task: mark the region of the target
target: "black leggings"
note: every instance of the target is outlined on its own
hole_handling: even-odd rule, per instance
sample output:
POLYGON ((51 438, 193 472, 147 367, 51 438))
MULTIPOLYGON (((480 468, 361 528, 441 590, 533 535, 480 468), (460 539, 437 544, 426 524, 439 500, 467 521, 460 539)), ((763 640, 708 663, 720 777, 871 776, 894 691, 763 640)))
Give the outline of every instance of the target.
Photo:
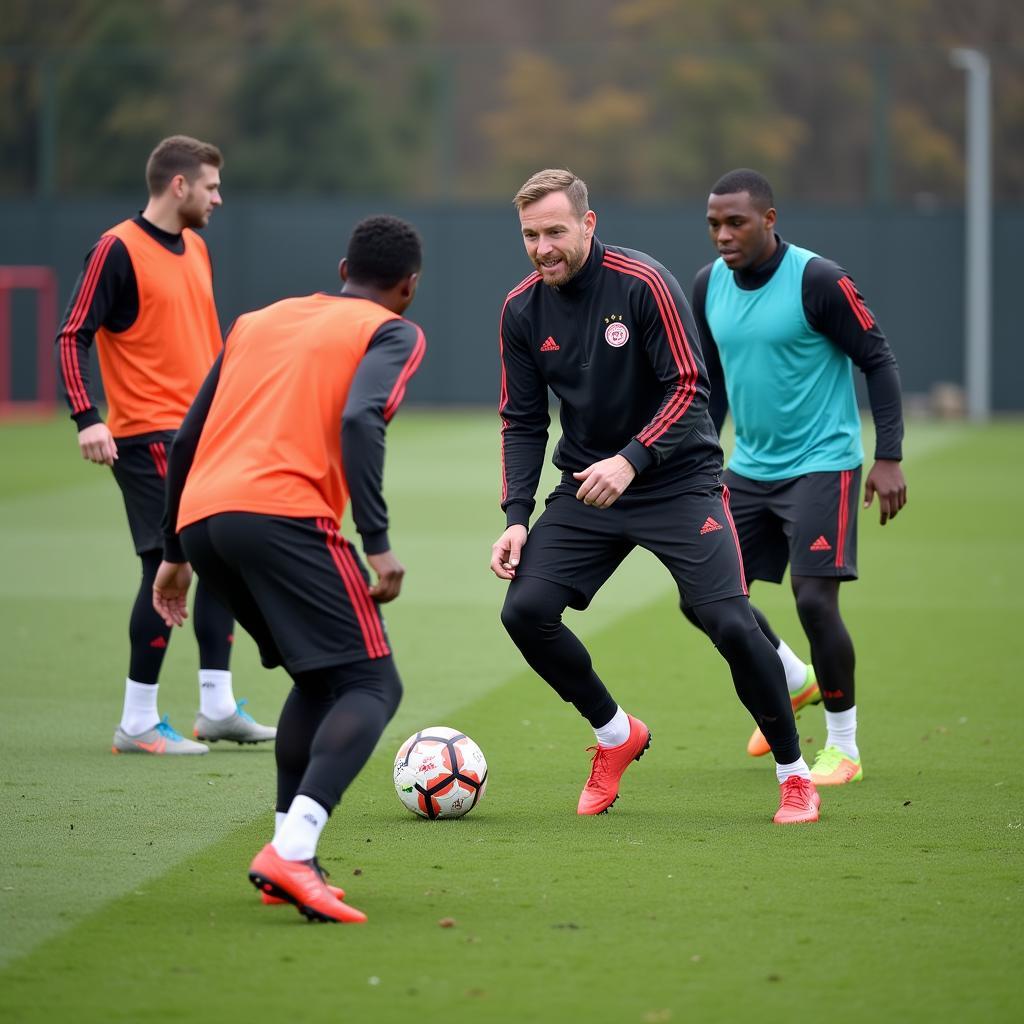
MULTIPOLYGON (((138 683, 156 684, 172 631, 154 610, 152 600, 152 588, 161 560, 161 552, 154 550, 140 554, 142 573, 140 585, 132 610, 129 623, 130 655, 129 678, 138 683)), ((193 623, 199 649, 199 664, 201 669, 228 670, 234 622, 232 615, 199 580, 197 584, 193 608, 193 623)))
POLYGON ((736 693, 753 718, 771 747, 774 758, 779 764, 789 764, 801 758, 798 735, 787 688, 784 668, 777 652, 756 621, 747 598, 735 597, 692 608, 702 628, 729 665, 736 693))
MULTIPOLYGON (((827 710, 837 712, 848 710, 855 705, 855 654, 852 640, 840 615, 839 600, 840 579, 825 577, 793 576, 791 582, 799 618, 809 642, 812 660, 827 710)), ((752 605, 752 611, 760 627, 777 650, 780 641, 762 612, 752 605)), ((691 610, 684 609, 685 616, 699 628, 704 627, 691 610)))
POLYGON ((839 606, 840 583, 839 579, 794 576, 791 581, 799 618, 809 642, 812 660, 818 679, 825 707, 828 711, 839 712, 851 709, 855 704, 854 680, 855 674, 855 654, 852 640, 840 615, 839 606))
POLYGON ((387 657, 296 673, 293 678, 294 685, 284 704, 279 721, 275 748, 277 768, 277 810, 286 813, 295 795, 305 795, 316 801, 330 813, 372 753, 384 729, 395 713, 402 695, 402 685, 392 658, 387 657))
MULTIPOLYGON (((533 577, 523 577, 510 584, 501 615, 502 623, 530 666, 566 701, 573 704, 596 729, 606 724, 614 714, 617 704, 593 669, 589 653, 577 637, 563 625, 561 617, 573 593, 568 587, 533 577)), ((753 618, 747 598, 736 597, 700 606, 693 610, 701 626, 729 664, 737 694, 761 728, 779 763, 791 763, 800 757, 799 742, 787 690, 782 663, 753 618)))
POLYGON ((574 705, 583 717, 596 729, 606 725, 616 713, 617 704, 593 669, 589 653, 577 636, 563 624, 561 616, 574 594, 569 588, 536 577, 522 577, 509 586, 501 614, 503 625, 531 668, 547 682, 563 700, 574 705))

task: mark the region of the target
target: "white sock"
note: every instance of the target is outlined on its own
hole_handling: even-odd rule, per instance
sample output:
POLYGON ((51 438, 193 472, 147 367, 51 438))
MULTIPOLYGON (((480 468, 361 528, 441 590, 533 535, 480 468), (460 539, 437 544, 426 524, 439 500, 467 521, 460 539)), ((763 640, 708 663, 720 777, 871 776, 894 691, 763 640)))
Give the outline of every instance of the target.
POLYGON ((199 669, 200 711, 205 717, 215 720, 221 720, 232 716, 237 709, 232 687, 232 675, 230 671, 222 670, 199 669))
POLYGON ((798 760, 789 764, 776 764, 777 781, 781 784, 792 777, 798 777, 810 779, 810 770, 802 756, 798 760))
POLYGON ((161 721, 157 710, 158 684, 142 684, 127 678, 126 683, 123 710, 120 726, 125 733, 132 736, 137 736, 155 727, 161 721))
POLYGON ((612 719, 602 727, 593 729, 599 745, 605 747, 619 746, 629 738, 630 726, 627 714, 619 707, 612 719))
POLYGON ((281 827, 287 816, 286 812, 281 812, 275 811, 275 822, 274 835, 273 839, 276 840, 280 832, 281 827))
POLYGON ((827 746, 833 746, 854 759, 859 759, 859 751, 856 741, 857 720, 856 715, 856 706, 845 711, 839 712, 824 711, 827 728, 827 746))
POLYGON ((279 855, 285 860, 308 860, 315 856, 318 840, 328 818, 328 811, 317 802, 306 796, 299 795, 294 798, 287 814, 278 829, 272 844, 279 855))
POLYGON ((781 640, 777 650, 785 669, 787 686, 791 694, 798 692, 807 682, 807 666, 791 649, 784 640, 781 640))

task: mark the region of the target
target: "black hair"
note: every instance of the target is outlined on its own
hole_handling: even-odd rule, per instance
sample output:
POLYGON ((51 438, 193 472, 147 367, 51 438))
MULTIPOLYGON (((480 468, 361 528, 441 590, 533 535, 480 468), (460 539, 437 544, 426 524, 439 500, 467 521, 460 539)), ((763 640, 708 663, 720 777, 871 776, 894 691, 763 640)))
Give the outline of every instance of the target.
POLYGON ((351 234, 346 255, 349 279, 355 283, 386 289, 392 287, 405 277, 420 270, 422 262, 422 243, 419 235, 412 225, 396 217, 385 215, 367 217, 358 223, 351 234))
POLYGON ((748 192, 754 202, 765 210, 773 208, 775 204, 771 186, 765 177, 756 171, 746 168, 739 168, 731 171, 722 176, 711 189, 711 193, 715 195, 729 195, 742 192, 748 192))

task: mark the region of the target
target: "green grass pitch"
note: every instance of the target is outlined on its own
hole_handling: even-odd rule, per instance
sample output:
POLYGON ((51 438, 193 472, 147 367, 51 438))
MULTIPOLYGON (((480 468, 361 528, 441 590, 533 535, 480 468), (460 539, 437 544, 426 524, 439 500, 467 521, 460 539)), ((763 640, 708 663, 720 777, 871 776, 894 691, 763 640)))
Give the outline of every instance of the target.
MULTIPOLYGON (((1022 727, 1023 423, 1000 423, 984 428, 911 422, 907 442, 908 509, 882 530, 875 509, 860 517, 861 581, 843 588, 843 608, 856 643, 864 784, 824 793, 820 825, 782 829, 769 824, 778 796, 770 761, 744 755, 750 727, 718 654, 678 615, 671 580, 651 557, 635 553, 584 616, 571 616, 616 696, 654 730, 653 748, 625 777, 620 800, 609 816, 580 820, 573 810, 588 769, 589 728, 525 668, 497 621, 503 586, 486 571, 490 545, 501 528, 494 414, 409 411, 393 424, 386 472, 395 550, 408 569, 405 591, 386 613, 407 696, 376 753, 328 826, 320 852, 333 878, 371 918, 367 927, 314 927, 288 907, 263 908, 245 876, 246 864, 272 830, 273 752, 218 744, 207 757, 178 760, 110 755, 127 665, 125 624, 137 573, 117 490, 107 471, 80 462, 69 421, 0 426, 0 921, 0 1021, 480 1022, 885 1021, 1007 1021, 1021 1019, 1023 796, 1018 751, 1022 727), (404 811, 391 788, 391 761, 399 743, 417 727, 445 724, 470 732, 489 757, 487 798, 466 820, 431 824, 404 811)), ((194 639, 179 630, 164 665, 160 706, 182 732, 190 729, 197 693, 194 639)), ((249 638, 241 636, 234 655, 235 688, 261 720, 273 719, 286 691, 286 676, 261 670, 249 638)), ((787 589, 759 584, 753 594, 795 649, 807 654, 787 589)), ((809 757, 823 738, 822 711, 811 708, 800 721, 809 757)))

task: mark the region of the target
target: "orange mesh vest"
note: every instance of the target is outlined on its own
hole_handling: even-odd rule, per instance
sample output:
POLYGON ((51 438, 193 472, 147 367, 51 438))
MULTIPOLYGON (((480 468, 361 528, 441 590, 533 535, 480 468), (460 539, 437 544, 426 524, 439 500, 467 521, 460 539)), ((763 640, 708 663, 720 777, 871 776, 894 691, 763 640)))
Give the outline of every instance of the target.
POLYGON ((213 296, 211 267, 205 244, 191 229, 183 230, 185 250, 180 256, 170 252, 137 225, 126 220, 105 233, 119 238, 127 248, 137 282, 139 311, 136 321, 127 330, 117 333, 101 328, 95 336, 108 409, 108 425, 114 437, 126 437, 162 430, 177 430, 221 347, 221 335, 213 296))
POLYGON ((342 416, 354 375, 376 330, 384 323, 400 317, 368 299, 316 294, 285 300, 239 318, 227 338, 219 381, 180 503, 178 529, 220 512, 237 511, 296 517, 329 517, 339 522, 349 497, 343 474, 340 432, 342 416))

